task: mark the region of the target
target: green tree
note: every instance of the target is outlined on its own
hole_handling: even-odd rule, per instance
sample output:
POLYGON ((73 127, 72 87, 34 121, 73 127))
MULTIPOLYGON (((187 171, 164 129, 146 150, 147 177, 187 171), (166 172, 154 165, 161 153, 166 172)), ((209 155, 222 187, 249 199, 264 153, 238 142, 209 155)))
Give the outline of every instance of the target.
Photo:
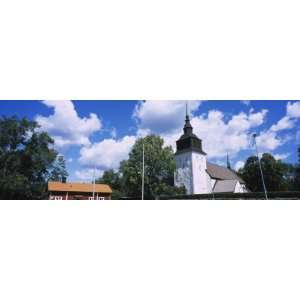
MULTIPOLYGON (((289 189, 289 180, 287 176, 288 172, 288 166, 279 160, 277 160, 270 154, 264 153, 261 159, 261 163, 265 182, 266 187, 268 191, 284 191, 289 189)), ((247 159, 244 167, 241 169, 239 171, 240 176, 245 180, 247 187, 250 191, 255 192, 263 191, 262 181, 259 168, 258 160, 256 156, 252 156, 247 159)))
POLYGON ((285 169, 284 174, 284 178, 286 182, 287 188, 287 190, 291 191, 295 190, 295 182, 296 178, 297 166, 296 164, 287 163, 283 163, 283 165, 285 169))
POLYGON ((112 199, 119 199, 124 196, 124 194, 121 190, 121 180, 119 172, 118 172, 111 169, 104 171, 104 172, 101 178, 97 179, 96 182, 96 183, 100 183, 107 184, 112 188, 112 199))
POLYGON ((299 145, 297 150, 298 154, 298 162, 295 167, 295 175, 294 182, 293 186, 295 190, 300 190, 300 145, 299 145))
POLYGON ((178 188, 174 187, 174 179, 175 163, 173 150, 170 146, 166 147, 163 146, 164 142, 163 139, 158 136, 152 135, 146 136, 148 137, 138 139, 129 154, 129 159, 120 163, 120 172, 122 177, 121 188, 127 196, 139 199, 141 198, 142 177, 142 159, 143 145, 144 143, 145 155, 145 189, 144 187, 145 195, 144 193, 145 199, 155 199, 164 194, 169 195, 182 194, 185 192, 184 188, 178 188))
POLYGON ((47 194, 47 182, 49 175, 49 171, 58 153, 51 147, 54 142, 47 133, 38 130, 39 126, 36 122, 30 121, 24 118, 23 119, 1 117, 0 122, 0 199, 38 199, 45 198, 47 194))
POLYGON ((66 163, 64 158, 62 155, 58 155, 54 163, 51 171, 49 180, 53 181, 57 181, 62 182, 67 179, 68 175, 68 173, 66 169, 66 163))
POLYGON ((105 171, 104 172, 101 178, 97 179, 96 182, 97 183, 109 184, 111 187, 111 188, 119 190, 121 185, 120 181, 120 177, 119 173, 114 171, 115 170, 110 169, 105 171))

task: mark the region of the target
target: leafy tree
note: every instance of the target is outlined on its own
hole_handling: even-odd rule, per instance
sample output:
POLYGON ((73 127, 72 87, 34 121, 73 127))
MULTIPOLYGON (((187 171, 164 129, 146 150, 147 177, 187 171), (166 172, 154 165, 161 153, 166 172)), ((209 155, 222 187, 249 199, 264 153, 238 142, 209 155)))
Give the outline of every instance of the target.
POLYGON ((53 165, 53 167, 51 171, 49 180, 54 181, 58 181, 63 182, 68 177, 68 173, 66 169, 66 163, 64 158, 62 155, 58 155, 53 165))
POLYGON ((110 170, 106 170, 103 174, 102 177, 96 180, 96 183, 100 183, 107 184, 112 188, 112 199, 119 199, 124 196, 124 194, 121 190, 121 181, 120 174, 111 169, 110 170))
POLYGON ((0 199, 40 199, 46 197, 47 189, 47 182, 49 175, 49 171, 58 153, 51 147, 54 142, 48 134, 38 130, 39 126, 36 122, 30 121, 24 118, 23 119, 0 117, 0 199))
POLYGON ((297 150, 298 154, 298 163, 295 167, 295 171, 294 188, 296 190, 300 190, 300 145, 299 145, 297 150))
MULTIPOLYGON (((288 171, 288 166, 279 160, 277 160, 270 154, 264 153, 261 159, 261 162, 264 178, 267 191, 284 191, 289 189, 289 178, 287 177, 288 171)), ((250 191, 255 192, 263 191, 262 182, 259 167, 258 160, 256 156, 252 156, 247 159, 244 167, 241 169, 239 171, 240 176, 245 180, 247 187, 250 191)))
POLYGON ((144 195, 145 199, 157 199, 161 194, 173 195, 185 192, 184 188, 178 188, 174 187, 174 179, 175 163, 173 151, 171 147, 163 147, 164 142, 163 139, 158 136, 152 135, 146 136, 148 137, 138 139, 129 154, 129 159, 120 163, 120 171, 122 178, 121 188, 127 196, 137 198, 137 199, 141 198, 142 174, 142 161, 143 145, 144 143, 145 155, 145 180, 144 195))
POLYGON ((297 170, 296 165, 289 163, 283 163, 283 165, 285 169, 284 176, 285 181, 286 179, 287 189, 289 191, 294 191, 295 189, 295 182, 296 178, 295 178, 297 170))
POLYGON ((104 172, 102 176, 102 177, 96 180, 96 183, 100 183, 109 184, 113 189, 120 190, 121 182, 120 176, 119 173, 114 171, 115 170, 110 169, 105 171, 104 172))

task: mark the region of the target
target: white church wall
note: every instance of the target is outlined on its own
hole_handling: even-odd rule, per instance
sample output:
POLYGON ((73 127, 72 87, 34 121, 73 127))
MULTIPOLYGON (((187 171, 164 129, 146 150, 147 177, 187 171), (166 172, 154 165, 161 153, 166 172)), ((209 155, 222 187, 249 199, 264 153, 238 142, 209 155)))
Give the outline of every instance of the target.
POLYGON ((213 185, 212 185, 210 176, 206 172, 207 167, 206 160, 205 156, 197 152, 188 152, 184 153, 178 154, 175 157, 176 164, 175 179, 175 186, 179 187, 181 186, 185 186, 187 194, 202 194, 211 193, 213 185))
POLYGON ((175 156, 176 165, 175 178, 175 186, 179 187, 184 186, 187 194, 193 194, 193 186, 192 175, 193 177, 192 170, 192 161, 191 154, 192 153, 188 152, 186 153, 182 153, 175 156))
POLYGON ((215 187, 216 179, 212 179, 209 175, 208 173, 207 176, 208 187, 210 187, 210 193, 214 192, 213 191, 214 185, 215 187))
POLYGON ((192 152, 192 160, 193 180, 193 193, 196 194, 203 194, 210 193, 210 185, 208 182, 207 173, 206 171, 207 167, 206 160, 206 156, 197 152, 192 152))
POLYGON ((242 184, 239 182, 238 181, 235 187, 234 193, 243 193, 247 192, 244 184, 242 184))

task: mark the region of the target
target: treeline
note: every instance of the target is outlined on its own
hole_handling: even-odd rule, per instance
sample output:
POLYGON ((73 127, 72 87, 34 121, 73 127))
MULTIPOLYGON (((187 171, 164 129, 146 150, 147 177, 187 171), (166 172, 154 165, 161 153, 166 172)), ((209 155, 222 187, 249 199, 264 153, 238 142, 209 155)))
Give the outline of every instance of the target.
MULTIPOLYGON (((300 191, 300 147, 299 145, 297 150, 298 156, 298 163, 294 164, 285 163, 280 160, 276 160, 271 154, 265 153, 262 155, 261 162, 262 169, 265 183, 267 191, 273 192, 278 191, 300 191)), ((238 173, 244 180, 249 191, 254 192, 262 192, 263 190, 262 180, 259 169, 258 158, 255 156, 250 156, 246 161, 244 167, 239 170, 238 173)))
POLYGON ((48 180, 61 181, 68 176, 66 169, 64 158, 53 148, 54 140, 45 132, 40 132, 39 126, 36 122, 27 120, 26 118, 20 119, 16 117, 0 117, 0 199, 47 199, 48 196, 47 185, 48 180))
MULTIPOLYGON (((68 177, 65 160, 54 148, 54 141, 46 132, 42 132, 36 122, 27 120, 26 118, 20 119, 16 117, 0 117, 0 199, 48 199, 47 183, 49 180, 62 181, 68 177)), ((121 162, 118 170, 107 170, 96 182, 109 184, 113 190, 112 199, 119 199, 125 197, 140 199, 142 194, 141 188, 142 184, 142 163, 143 143, 145 151, 145 180, 144 199, 158 199, 163 195, 169 197, 185 194, 185 189, 174 187, 174 180, 175 164, 174 153, 171 146, 164 146, 164 140, 158 136, 150 135, 146 137, 138 139, 129 154, 129 158, 121 162)), ((261 161, 266 187, 269 192, 282 191, 300 191, 300 147, 298 147, 298 163, 290 164, 275 159, 272 155, 267 153, 263 154, 261 161)), ((244 167, 237 172, 245 180, 247 188, 252 192, 263 192, 257 157, 252 156, 247 159, 244 167)))

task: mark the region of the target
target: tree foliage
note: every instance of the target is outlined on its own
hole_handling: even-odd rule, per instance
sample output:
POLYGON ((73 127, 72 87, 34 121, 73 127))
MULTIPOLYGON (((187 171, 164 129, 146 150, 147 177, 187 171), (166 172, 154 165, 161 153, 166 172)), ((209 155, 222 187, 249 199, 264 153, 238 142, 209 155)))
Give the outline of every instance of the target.
POLYGON ((295 173, 294 186, 295 190, 300 190, 300 145, 299 145, 297 150, 298 154, 298 162, 296 166, 295 167, 295 173))
POLYGON ((143 145, 144 143, 145 163, 145 180, 144 195, 145 199, 157 199, 161 194, 171 196, 177 194, 184 194, 186 189, 174 187, 174 179, 175 163, 173 151, 171 147, 164 147, 164 140, 158 136, 152 135, 146 136, 148 137, 138 139, 129 154, 129 159, 122 161, 118 173, 111 170, 104 173, 103 177, 98 181, 111 185, 114 191, 119 193, 118 195, 140 199, 142 191, 142 165, 143 145))
POLYGON ((145 182, 144 195, 145 199, 155 199, 160 196, 158 195, 183 192, 183 190, 174 187, 174 179, 175 163, 173 150, 170 146, 164 147, 164 140, 158 136, 150 135, 143 138, 138 139, 129 154, 129 159, 121 164, 120 171, 123 177, 123 188, 128 196, 137 198, 141 198, 142 162, 143 145, 144 143, 145 163, 145 182))
POLYGON ((23 118, 23 119, 0 117, 0 199, 40 199, 46 197, 47 188, 46 184, 49 176, 49 171, 58 153, 52 147, 54 142, 47 133, 39 131, 37 123, 23 118))
MULTIPOLYGON (((276 160, 272 155, 268 153, 263 153, 261 160, 261 164, 267 191, 285 191, 291 189, 291 180, 289 176, 292 166, 284 163, 280 160, 276 160)), ((263 190, 262 180, 259 168, 258 160, 256 156, 250 156, 247 160, 243 168, 239 170, 239 174, 245 181, 248 189, 253 192, 262 192, 263 190)))
POLYGON ((97 180, 96 179, 96 183, 101 183, 110 185, 110 186, 112 189, 112 199, 119 199, 125 195, 121 190, 121 178, 119 172, 118 172, 111 169, 104 171, 102 177, 97 180))
POLYGON ((49 180, 53 181, 57 181, 61 182, 65 181, 68 176, 68 173, 66 169, 66 163, 64 158, 62 155, 58 155, 56 159, 50 172, 50 176, 49 180))

